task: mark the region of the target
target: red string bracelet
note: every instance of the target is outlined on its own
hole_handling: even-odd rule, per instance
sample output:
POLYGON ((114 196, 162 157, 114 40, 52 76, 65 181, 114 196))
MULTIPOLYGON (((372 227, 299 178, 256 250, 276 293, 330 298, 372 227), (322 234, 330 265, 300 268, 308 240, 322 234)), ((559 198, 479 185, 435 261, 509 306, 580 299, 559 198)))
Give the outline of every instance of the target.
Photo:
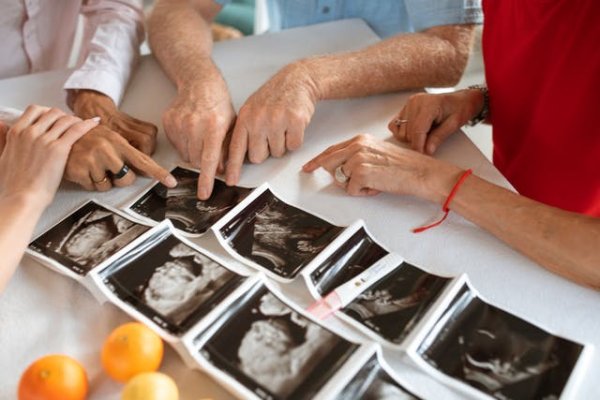
POLYGON ((420 233, 425 231, 431 228, 438 226, 444 222, 448 215, 450 210, 449 206, 451 202, 455 196, 458 190, 462 185, 467 178, 473 173, 472 169, 468 169, 463 173, 454 186, 445 201, 442 207, 444 214, 441 219, 431 224, 419 227, 412 230, 413 233, 420 233))

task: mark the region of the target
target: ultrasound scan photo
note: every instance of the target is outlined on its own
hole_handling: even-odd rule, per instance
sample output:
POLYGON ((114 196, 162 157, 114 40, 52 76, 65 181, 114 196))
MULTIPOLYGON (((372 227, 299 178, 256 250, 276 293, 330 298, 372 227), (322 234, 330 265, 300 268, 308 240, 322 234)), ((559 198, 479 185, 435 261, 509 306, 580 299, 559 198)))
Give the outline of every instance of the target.
POLYGON ((519 318, 486 303, 477 297, 467 285, 465 285, 416 351, 430 365, 448 375, 498 399, 558 399, 564 388, 583 348, 580 344, 553 335, 519 318))
POLYGON ((310 399, 326 382, 358 347, 302 316, 284 303, 265 287, 261 284, 254 287, 225 315, 215 323, 218 327, 201 349, 201 354, 211 363, 243 384, 259 397, 267 399, 310 399))
POLYGON ((218 179, 214 180, 214 187, 212 195, 208 200, 202 201, 197 198, 197 192, 198 172, 177 167, 172 172, 179 184, 174 188, 167 188, 159 182, 129 208, 136 213, 152 220, 159 222, 169 218, 176 228, 190 234, 201 234, 205 232, 217 221, 246 197, 253 189, 238 187, 230 187, 218 179))
POLYGON ((89 202, 59 223, 30 244, 29 248, 50 258, 80 275, 84 275, 147 231, 149 227, 135 223, 96 203, 89 202))
POLYGON ((443 291, 450 279, 430 274, 408 263, 405 262, 361 294, 341 311, 394 344, 400 344, 423 317, 430 307, 443 291))
POLYGON ((343 390, 336 398, 336 400, 347 400, 351 399, 372 400, 419 400, 420 398, 416 396, 395 381, 380 365, 377 356, 373 356, 357 373, 343 390))
POLYGON ((242 277, 229 270, 214 260, 183 243, 174 236, 170 235, 138 258, 105 276, 105 283, 120 298, 173 334, 183 333, 215 307, 243 281, 242 277))
POLYGON ((357 276, 376 262, 389 253, 376 243, 368 234, 364 228, 360 228, 338 249, 322 263, 310 274, 310 278, 317 290, 321 295, 325 295, 339 286, 357 276))
POLYGON ((247 259, 252 261, 282 278, 291 279, 335 238, 343 229, 307 212, 292 206, 275 197, 271 191, 267 190, 258 197, 229 221, 220 229, 220 233, 229 245, 240 255, 247 259))

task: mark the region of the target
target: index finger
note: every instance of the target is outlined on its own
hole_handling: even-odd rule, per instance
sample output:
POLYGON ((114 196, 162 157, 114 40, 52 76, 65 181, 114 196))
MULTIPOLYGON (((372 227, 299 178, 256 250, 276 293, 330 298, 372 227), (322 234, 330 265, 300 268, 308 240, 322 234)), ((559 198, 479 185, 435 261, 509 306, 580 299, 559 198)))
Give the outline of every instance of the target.
POLYGON ((229 155, 226 170, 226 183, 229 185, 234 185, 238 183, 241 169, 246 155, 248 143, 248 133, 245 127, 240 122, 239 116, 234 128, 229 148, 229 155))
POLYGON ((435 111, 431 108, 424 106, 416 110, 416 112, 408 122, 406 136, 409 138, 412 148, 417 151, 423 153, 425 152, 425 143, 428 135, 432 128, 436 118, 435 111))
POLYGON ((209 134, 204 143, 201 156, 200 165, 200 173, 198 183, 198 188, 197 195, 200 200, 205 200, 209 198, 213 189, 215 175, 218 164, 221 157, 222 142, 223 142, 221 135, 213 134, 209 134))
POLYGON ((316 156, 303 165, 302 170, 305 172, 312 172, 318 168, 322 166, 322 161, 327 158, 333 153, 344 148, 354 140, 354 138, 347 140, 331 146, 316 156))
POLYGON ((172 175, 165 169, 158 164, 150 157, 128 144, 123 144, 121 148, 121 154, 125 159, 126 163, 144 175, 157 180, 167 187, 172 188, 176 186, 177 182, 174 176, 172 175))

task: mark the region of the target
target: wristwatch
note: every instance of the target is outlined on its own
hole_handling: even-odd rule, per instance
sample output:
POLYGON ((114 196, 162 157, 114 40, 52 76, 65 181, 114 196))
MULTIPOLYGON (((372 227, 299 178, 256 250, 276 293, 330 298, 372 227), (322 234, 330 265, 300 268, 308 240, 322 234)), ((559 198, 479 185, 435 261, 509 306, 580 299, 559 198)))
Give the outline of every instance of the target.
POLYGON ((472 85, 467 88, 470 89, 478 90, 482 93, 484 101, 483 100, 483 105, 479 113, 467 122, 469 126, 474 126, 485 120, 489 114, 489 95, 487 86, 483 85, 472 85))

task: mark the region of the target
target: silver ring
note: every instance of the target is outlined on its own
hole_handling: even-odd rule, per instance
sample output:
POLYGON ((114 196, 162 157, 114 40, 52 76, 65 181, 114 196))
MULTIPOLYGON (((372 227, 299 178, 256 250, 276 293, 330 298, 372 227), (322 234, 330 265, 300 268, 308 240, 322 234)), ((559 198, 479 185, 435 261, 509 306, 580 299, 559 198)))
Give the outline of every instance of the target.
POLYGON ((121 169, 117 172, 112 174, 112 179, 115 180, 121 179, 129 172, 130 168, 125 164, 124 164, 121 169))
POLYGON ((348 182, 349 178, 343 171, 342 166, 343 168, 343 164, 342 164, 337 167, 336 168, 334 172, 334 177, 337 182, 341 184, 345 184, 348 182))
POLYGON ((408 122, 408 119, 403 119, 397 118, 393 121, 396 126, 399 127, 404 124, 408 122))

